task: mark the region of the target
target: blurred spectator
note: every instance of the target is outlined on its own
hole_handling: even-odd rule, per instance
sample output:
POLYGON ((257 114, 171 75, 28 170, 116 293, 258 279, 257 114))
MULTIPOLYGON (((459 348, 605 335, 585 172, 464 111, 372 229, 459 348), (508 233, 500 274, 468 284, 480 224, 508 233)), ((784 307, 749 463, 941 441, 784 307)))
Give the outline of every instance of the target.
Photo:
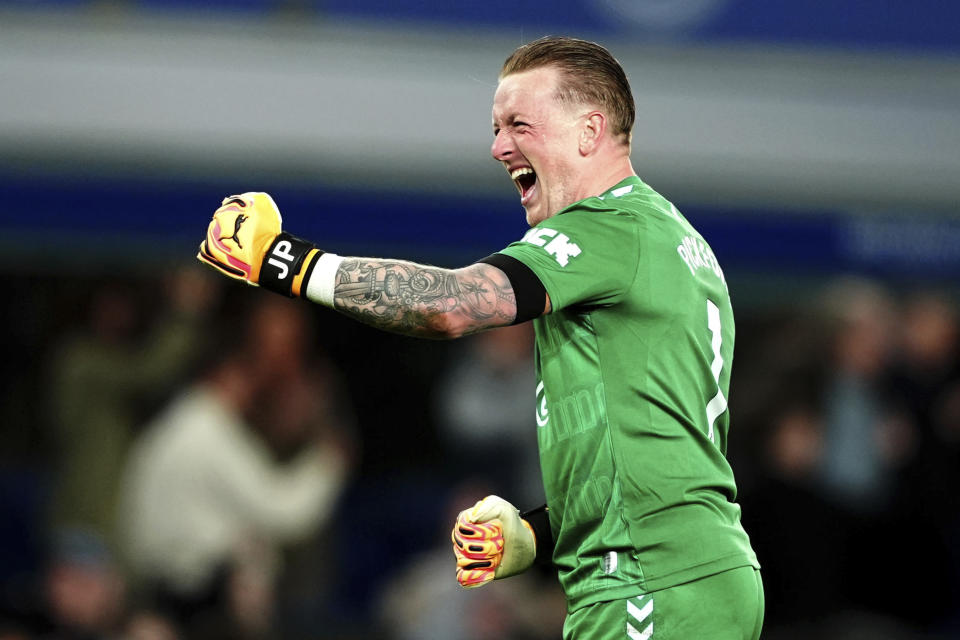
POLYGON ((16 610, 7 610, 0 626, 0 640, 179 640, 170 622, 160 615, 129 609, 126 581, 112 552, 104 540, 93 531, 81 529, 60 530, 51 542, 43 568, 29 585, 20 585, 16 610), (150 617, 149 629, 139 622, 150 617))
POLYGON ((960 502, 957 489, 960 485, 960 327, 957 310, 946 297, 932 292, 921 292, 910 296, 906 302, 901 327, 901 355, 893 374, 892 395, 905 414, 910 415, 916 427, 915 454, 903 472, 903 484, 897 511, 899 541, 914 550, 916 570, 928 587, 925 593, 908 597, 909 608, 915 621, 934 626, 948 624, 951 633, 960 634, 960 502))
POLYGON ((345 443, 344 410, 337 408, 333 375, 325 366, 310 359, 309 331, 301 306, 256 295, 257 305, 240 316, 249 320, 241 335, 233 335, 227 326, 221 336, 219 356, 203 379, 180 394, 150 425, 133 450, 125 479, 124 528, 129 559, 135 574, 158 607, 181 622, 188 638, 259 638, 271 636, 281 545, 311 537, 331 516, 351 462, 345 443))
MULTIPOLYGON (((788 337, 790 349, 760 351, 768 358, 754 363, 768 379, 747 380, 749 391, 766 400, 766 435, 755 456, 761 463, 758 476, 743 495, 744 518, 764 568, 767 610, 764 638, 838 637, 933 638, 958 637, 960 519, 956 487, 960 485, 960 455, 948 435, 960 416, 947 408, 959 375, 957 313, 944 297, 924 293, 907 297, 904 304, 875 282, 846 279, 831 283, 822 299, 826 333, 814 329, 799 341, 788 337), (893 589, 881 577, 888 569, 919 588, 893 589)), ((773 327, 774 343, 782 348, 787 319, 773 327)), ((815 327, 820 321, 809 317, 804 323, 815 327)))
POLYGON ((912 458, 916 436, 912 418, 900 410, 891 393, 890 378, 898 347, 897 328, 900 324, 898 302, 882 284, 870 280, 846 278, 829 285, 824 298, 825 318, 831 331, 825 365, 822 405, 824 445, 819 474, 822 496, 835 507, 836 532, 832 544, 839 583, 837 602, 849 610, 860 610, 888 614, 909 601, 876 579, 877 560, 903 544, 896 526, 895 503, 900 490, 901 470, 912 458))
POLYGON ((821 478, 827 496, 836 501, 846 510, 857 513, 876 513, 888 505, 893 491, 893 465, 904 453, 904 449, 891 445, 893 440, 906 440, 908 432, 892 409, 885 387, 896 344, 896 309, 890 295, 880 285, 864 280, 843 280, 833 285, 825 296, 825 310, 834 330, 827 362, 827 373, 824 400, 825 441, 821 478))
POLYGON ((928 447, 934 443, 960 444, 960 414, 953 398, 960 382, 960 323, 957 311, 945 297, 931 292, 913 295, 906 303, 901 326, 901 356, 895 371, 894 379, 897 396, 904 409, 914 417, 923 440, 921 445, 928 447))
POLYGON ((799 637, 817 637, 824 621, 844 609, 842 576, 844 523, 833 503, 823 498, 817 476, 824 452, 823 421, 818 409, 800 398, 791 398, 781 395, 769 418, 769 427, 759 455, 762 462, 753 490, 743 497, 743 518, 762 565, 766 605, 764 637, 779 637, 778 633, 787 630, 799 637))
POLYGON ((47 574, 47 591, 54 630, 43 637, 56 638, 105 638, 113 635, 117 630, 123 609, 124 595, 124 583, 111 555, 102 542, 93 536, 77 531, 64 533, 47 574))
POLYGON ((114 542, 118 481, 129 444, 148 404, 163 399, 195 364, 202 335, 201 322, 214 300, 215 282, 198 269, 192 266, 176 273, 165 282, 168 304, 159 317, 148 324, 146 336, 140 336, 143 311, 132 287, 103 283, 92 294, 85 326, 61 341, 51 364, 50 405, 57 470, 52 497, 51 516, 53 530, 83 528, 95 532, 110 544, 114 542))
POLYGON ((479 334, 468 339, 464 351, 455 359, 436 390, 437 417, 447 466, 456 482, 480 478, 496 493, 524 508, 532 508, 545 502, 538 458, 535 416, 530 407, 535 395, 535 374, 533 368, 533 328, 528 323, 479 334))
POLYGON ((125 603, 125 583, 113 556, 103 539, 92 531, 79 529, 60 531, 55 537, 43 577, 42 592, 38 604, 38 614, 31 621, 32 637, 42 640, 104 640, 117 637, 121 627, 125 603))

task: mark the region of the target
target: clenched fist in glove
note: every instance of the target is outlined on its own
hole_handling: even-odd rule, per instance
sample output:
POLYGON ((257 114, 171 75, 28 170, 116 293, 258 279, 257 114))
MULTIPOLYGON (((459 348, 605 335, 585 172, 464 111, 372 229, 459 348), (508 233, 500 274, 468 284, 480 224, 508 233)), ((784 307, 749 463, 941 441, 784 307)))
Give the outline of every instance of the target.
POLYGON ((453 549, 457 560, 457 579, 461 586, 469 588, 483 585, 494 579, 506 578, 523 572, 532 565, 536 556, 536 537, 529 523, 520 517, 519 511, 511 504, 500 497, 491 495, 478 502, 471 508, 460 513, 452 532, 453 549))
MULTIPOLYGON (((248 192, 224 198, 221 206, 214 214, 197 256, 202 261, 230 277, 289 296, 303 296, 307 294, 308 283, 315 268, 322 263, 328 272, 339 264, 339 256, 324 252, 311 243, 282 231, 282 220, 279 210, 269 194, 262 192, 248 192)), ((332 305, 332 277, 322 278, 316 301, 332 305)))

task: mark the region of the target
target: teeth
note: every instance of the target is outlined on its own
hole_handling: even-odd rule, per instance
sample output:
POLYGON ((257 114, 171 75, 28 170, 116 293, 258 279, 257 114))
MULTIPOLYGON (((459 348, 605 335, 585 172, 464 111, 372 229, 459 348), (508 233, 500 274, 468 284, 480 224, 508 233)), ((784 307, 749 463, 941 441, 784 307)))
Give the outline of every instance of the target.
POLYGON ((517 180, 521 176, 534 173, 533 169, 528 167, 520 168, 513 170, 510 175, 513 180, 517 180))

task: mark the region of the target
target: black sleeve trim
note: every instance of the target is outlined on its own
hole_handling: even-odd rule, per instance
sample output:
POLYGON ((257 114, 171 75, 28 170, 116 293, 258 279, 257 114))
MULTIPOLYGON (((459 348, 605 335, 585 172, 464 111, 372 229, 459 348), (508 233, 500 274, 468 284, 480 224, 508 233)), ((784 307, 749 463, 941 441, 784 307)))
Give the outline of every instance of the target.
POLYGON ((542 506, 520 513, 521 518, 527 521, 533 530, 536 538, 536 552, 535 563, 543 565, 552 565, 552 558, 555 545, 552 534, 549 518, 549 509, 546 504, 542 506))
POLYGON ((517 314, 513 324, 519 324, 533 319, 542 315, 545 307, 546 290, 543 284, 530 268, 522 262, 510 256, 498 252, 478 261, 480 263, 486 263, 498 268, 506 274, 511 283, 516 300, 517 314))

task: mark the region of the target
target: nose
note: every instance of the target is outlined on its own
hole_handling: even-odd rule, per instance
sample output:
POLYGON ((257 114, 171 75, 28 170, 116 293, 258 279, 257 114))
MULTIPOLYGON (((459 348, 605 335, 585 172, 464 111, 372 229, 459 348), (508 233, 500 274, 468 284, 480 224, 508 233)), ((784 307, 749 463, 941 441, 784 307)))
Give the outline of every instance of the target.
POLYGON ((494 159, 502 162, 508 160, 514 150, 511 138, 504 130, 500 130, 495 136, 491 149, 491 154, 494 159))

